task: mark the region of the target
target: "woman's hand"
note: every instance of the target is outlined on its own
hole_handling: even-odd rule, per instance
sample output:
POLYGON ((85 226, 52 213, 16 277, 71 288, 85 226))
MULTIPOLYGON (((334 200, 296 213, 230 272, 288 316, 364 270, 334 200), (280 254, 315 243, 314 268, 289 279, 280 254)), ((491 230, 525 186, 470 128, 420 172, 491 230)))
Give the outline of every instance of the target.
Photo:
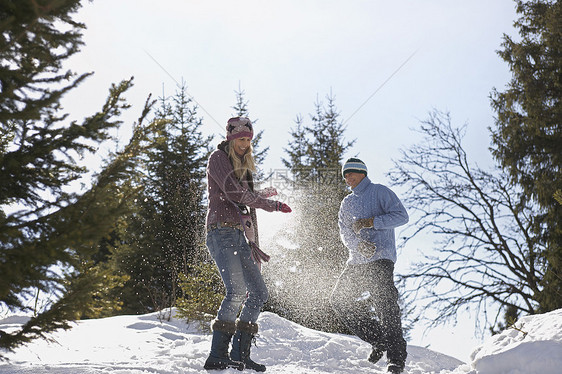
POLYGON ((286 204, 278 201, 276 207, 276 211, 279 211, 284 213, 288 213, 292 212, 292 209, 286 204))
POLYGON ((268 197, 274 196, 278 194, 277 190, 273 187, 267 187, 259 191, 258 192, 259 195, 265 198, 270 198, 268 197))

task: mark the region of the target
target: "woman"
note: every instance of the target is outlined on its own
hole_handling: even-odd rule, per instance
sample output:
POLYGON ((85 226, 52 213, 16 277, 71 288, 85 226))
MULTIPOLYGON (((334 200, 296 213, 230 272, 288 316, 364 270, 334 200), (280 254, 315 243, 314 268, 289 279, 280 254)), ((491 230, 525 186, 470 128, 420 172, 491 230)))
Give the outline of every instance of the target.
POLYGON ((268 298, 268 292, 260 270, 260 262, 269 258, 257 248, 255 208, 271 211, 291 212, 290 207, 283 203, 266 198, 278 193, 272 188, 261 193, 254 191, 252 174, 255 170, 251 144, 253 129, 250 120, 244 117, 236 117, 228 120, 227 127, 227 137, 209 157, 207 169, 208 186, 207 239, 206 244, 212 257, 217 265, 226 289, 226 295, 212 324, 213 335, 210 354, 203 367, 208 370, 220 370, 232 367, 240 370, 247 368, 257 371, 265 371, 266 367, 250 359, 250 345, 258 330, 257 321, 261 308, 268 298), (229 343, 233 336, 231 356, 228 353, 229 343), (242 309, 238 318, 237 317, 241 304, 242 309))

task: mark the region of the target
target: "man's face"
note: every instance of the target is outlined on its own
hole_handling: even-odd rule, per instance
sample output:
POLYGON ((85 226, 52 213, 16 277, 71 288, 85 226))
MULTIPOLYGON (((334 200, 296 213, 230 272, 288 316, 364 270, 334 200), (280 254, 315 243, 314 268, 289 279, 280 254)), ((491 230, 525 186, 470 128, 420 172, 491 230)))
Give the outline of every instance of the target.
POLYGON ((347 172, 344 177, 347 185, 351 187, 351 189, 353 189, 365 178, 365 174, 361 173, 351 172, 347 172))

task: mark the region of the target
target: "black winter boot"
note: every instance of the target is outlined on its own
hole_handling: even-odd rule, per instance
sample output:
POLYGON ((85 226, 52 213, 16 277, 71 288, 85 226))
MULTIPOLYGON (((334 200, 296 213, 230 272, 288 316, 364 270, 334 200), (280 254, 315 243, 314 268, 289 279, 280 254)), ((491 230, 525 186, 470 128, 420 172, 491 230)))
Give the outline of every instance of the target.
POLYGON ((258 325, 254 323, 237 320, 236 323, 236 332, 233 339, 233 347, 231 353, 232 360, 242 361, 247 369, 254 370, 258 372, 266 372, 266 366, 255 362, 250 357, 250 353, 251 345, 258 331, 258 325))
POLYGON ((399 374, 403 372, 404 371, 404 367, 396 365, 390 364, 388 367, 388 373, 395 374, 399 374))
POLYGON ((368 359, 368 361, 374 364, 375 364, 383 357, 385 350, 383 347, 377 345, 373 345, 373 347, 370 355, 368 359))
POLYGON ((235 323, 226 321, 214 320, 211 326, 213 331, 212 344, 210 354, 204 365, 204 369, 209 370, 223 370, 229 368, 235 368, 241 371, 245 368, 242 362, 232 360, 229 356, 228 351, 230 341, 235 331, 235 323))

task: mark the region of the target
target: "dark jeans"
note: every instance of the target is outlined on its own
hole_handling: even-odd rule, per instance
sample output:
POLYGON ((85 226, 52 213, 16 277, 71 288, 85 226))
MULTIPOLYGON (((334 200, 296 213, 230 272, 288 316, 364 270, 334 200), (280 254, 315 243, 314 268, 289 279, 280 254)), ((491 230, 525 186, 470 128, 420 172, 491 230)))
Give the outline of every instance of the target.
POLYGON ((208 231, 206 245, 218 268, 226 289, 226 295, 222 302, 217 315, 217 319, 223 321, 235 321, 241 306, 243 305, 239 319, 245 322, 256 322, 260 313, 261 308, 268 299, 268 291, 259 267, 251 258, 251 250, 242 231, 234 228, 224 227, 208 231))
POLYGON ((389 260, 378 260, 367 264, 353 265, 347 265, 339 278, 330 298, 331 305, 340 320, 357 336, 381 351, 386 351, 388 360, 392 363, 404 366, 407 354, 406 349, 406 342, 403 337, 402 331, 400 309, 398 303, 398 293, 393 280, 394 263, 389 260))

